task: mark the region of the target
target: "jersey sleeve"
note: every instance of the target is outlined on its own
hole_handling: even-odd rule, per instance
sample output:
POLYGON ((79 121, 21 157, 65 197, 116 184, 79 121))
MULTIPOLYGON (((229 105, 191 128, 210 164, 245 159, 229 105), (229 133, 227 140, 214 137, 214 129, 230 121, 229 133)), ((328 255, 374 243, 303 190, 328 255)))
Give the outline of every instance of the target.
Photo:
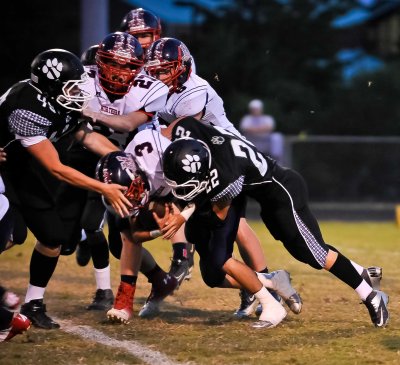
POLYGON ((28 110, 21 109, 17 109, 11 113, 9 117, 9 124, 11 128, 12 132, 22 137, 27 137, 42 136, 46 137, 48 131, 51 125, 51 123, 48 119, 28 110))
POLYGON ((172 106, 171 111, 175 116, 177 118, 185 116, 193 116, 203 111, 207 103, 207 89, 203 84, 190 90, 184 92, 180 95, 172 106))

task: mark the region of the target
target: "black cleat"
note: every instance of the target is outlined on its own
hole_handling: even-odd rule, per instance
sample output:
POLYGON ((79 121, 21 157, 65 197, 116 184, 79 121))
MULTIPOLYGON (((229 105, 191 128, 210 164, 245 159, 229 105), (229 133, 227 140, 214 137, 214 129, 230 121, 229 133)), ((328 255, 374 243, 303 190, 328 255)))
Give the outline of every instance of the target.
POLYGON ((26 316, 32 323, 36 327, 46 329, 57 329, 61 326, 54 321, 48 316, 46 314, 46 306, 43 302, 43 299, 36 299, 22 305, 20 313, 26 316))
POLYGON ((377 327, 385 327, 389 320, 389 313, 387 307, 388 301, 389 303, 389 298, 387 294, 381 291, 373 290, 368 296, 364 302, 363 302, 366 306, 369 312, 371 319, 372 323, 377 327))
POLYGON ((255 297, 254 295, 250 295, 248 292, 243 289, 241 289, 239 293, 239 294, 241 301, 240 307, 234 312, 234 316, 239 319, 251 316, 256 310, 257 306, 259 302, 255 297))
POLYGON ((180 260, 182 259, 172 259, 171 261, 171 265, 169 270, 169 274, 173 276, 177 279, 178 283, 179 287, 180 286, 182 282, 186 279, 188 275, 191 275, 189 269, 189 261, 186 259, 180 260))
POLYGON ((108 311, 113 305, 114 301, 114 297, 113 293, 111 289, 97 289, 93 298, 93 300, 91 304, 86 307, 87 310, 91 310, 108 311))
POLYGON ((76 260, 79 266, 85 266, 89 263, 91 256, 91 250, 87 240, 85 240, 80 242, 77 246, 76 255, 76 260))

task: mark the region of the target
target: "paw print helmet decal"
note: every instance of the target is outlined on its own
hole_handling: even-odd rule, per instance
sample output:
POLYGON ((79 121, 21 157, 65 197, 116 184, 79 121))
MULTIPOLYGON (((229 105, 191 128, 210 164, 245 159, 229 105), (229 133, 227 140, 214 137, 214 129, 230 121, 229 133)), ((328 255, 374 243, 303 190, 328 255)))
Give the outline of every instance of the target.
POLYGON ((183 138, 175 141, 170 144, 164 152, 163 157, 163 168, 165 179, 168 185, 172 187, 172 194, 179 199, 189 201, 198 195, 207 188, 210 169, 211 167, 211 154, 209 148, 205 143, 199 140, 188 138, 183 138))
POLYGON ((51 49, 41 53, 35 57, 31 65, 31 84, 35 87, 40 90, 43 95, 55 101, 60 105, 67 109, 80 111, 85 107, 87 103, 93 96, 87 92, 83 90, 84 85, 87 81, 87 75, 79 58, 70 52, 62 49, 51 49))

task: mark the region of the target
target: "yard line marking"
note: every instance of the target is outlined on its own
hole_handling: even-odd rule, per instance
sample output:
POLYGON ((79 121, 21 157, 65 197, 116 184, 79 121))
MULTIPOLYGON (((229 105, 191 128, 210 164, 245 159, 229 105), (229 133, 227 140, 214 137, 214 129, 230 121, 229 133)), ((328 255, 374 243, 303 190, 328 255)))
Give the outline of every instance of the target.
POLYGON ((137 341, 118 340, 110 337, 98 330, 86 325, 74 325, 71 321, 65 320, 57 320, 61 325, 61 330, 68 333, 80 336, 85 339, 90 340, 103 345, 122 349, 133 355, 148 364, 153 365, 155 364, 160 365, 178 365, 193 364, 193 362, 189 363, 181 363, 173 361, 164 354, 158 351, 149 348, 137 341))

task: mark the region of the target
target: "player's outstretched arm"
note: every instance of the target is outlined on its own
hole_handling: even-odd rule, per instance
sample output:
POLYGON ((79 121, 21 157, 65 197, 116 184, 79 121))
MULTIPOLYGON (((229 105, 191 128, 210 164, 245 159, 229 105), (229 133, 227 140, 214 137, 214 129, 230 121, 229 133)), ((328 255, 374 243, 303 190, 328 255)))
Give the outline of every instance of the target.
POLYGON ((94 123, 99 123, 111 128, 116 131, 121 132, 130 132, 134 130, 149 120, 149 115, 143 112, 139 111, 132 112, 128 114, 124 115, 109 115, 94 111, 88 108, 87 108, 82 111, 83 116, 90 118, 94 123))
POLYGON ((38 143, 27 147, 27 151, 33 155, 50 173, 58 179, 66 182, 72 185, 89 190, 95 191, 104 195, 106 199, 110 202, 114 209, 122 216, 129 215, 129 209, 127 208, 132 206, 131 204, 123 194, 125 187, 115 184, 108 184, 102 183, 81 173, 81 172, 61 163, 58 153, 48 138, 38 143))

